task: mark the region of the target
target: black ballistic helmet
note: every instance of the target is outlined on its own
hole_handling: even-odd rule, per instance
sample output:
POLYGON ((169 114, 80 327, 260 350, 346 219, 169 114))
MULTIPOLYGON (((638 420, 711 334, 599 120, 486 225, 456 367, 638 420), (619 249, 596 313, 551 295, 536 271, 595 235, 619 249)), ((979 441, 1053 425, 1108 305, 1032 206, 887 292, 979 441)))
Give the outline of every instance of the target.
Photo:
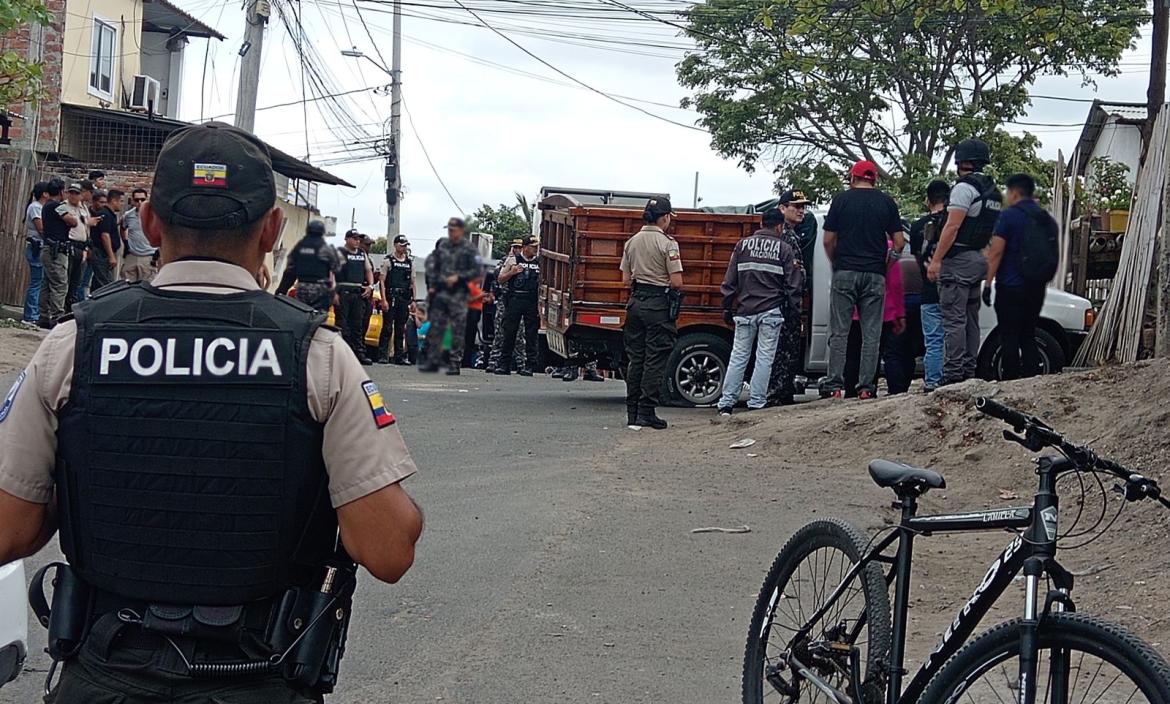
POLYGON ((311 236, 325 236, 326 232, 324 223, 320 221, 310 221, 306 229, 306 235, 311 236))
POLYGON ((955 148, 955 163, 971 162, 978 168, 985 166, 991 162, 989 146, 983 141, 976 139, 967 139, 959 143, 955 148))

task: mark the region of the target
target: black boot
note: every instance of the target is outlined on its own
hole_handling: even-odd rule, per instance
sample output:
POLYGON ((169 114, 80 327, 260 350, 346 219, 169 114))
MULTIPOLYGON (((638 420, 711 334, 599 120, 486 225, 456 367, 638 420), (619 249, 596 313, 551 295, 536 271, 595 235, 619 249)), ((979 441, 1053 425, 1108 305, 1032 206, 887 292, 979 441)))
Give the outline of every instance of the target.
POLYGON ((583 377, 585 381, 594 382, 604 382, 605 378, 598 372, 592 369, 587 369, 587 370, 583 377))
POLYGON ((562 379, 564 378, 568 370, 564 367, 556 367, 552 372, 550 376, 553 378, 562 379))
POLYGON ((447 368, 446 375, 450 376, 461 375, 460 366, 457 364, 452 364, 447 368))
POLYGON ((579 375, 579 371, 576 367, 572 367, 565 370, 563 376, 561 377, 563 381, 568 382, 576 381, 579 375))
POLYGON ((636 419, 635 424, 644 427, 649 427, 658 430, 664 429, 668 427, 667 422, 657 416, 654 410, 646 412, 640 412, 636 419))
POLYGON ((641 426, 637 423, 638 413, 636 406, 627 406, 627 426, 633 429, 640 429, 641 426))
POLYGON ((533 376, 533 372, 528 369, 522 369, 517 372, 520 376, 531 377, 533 376))

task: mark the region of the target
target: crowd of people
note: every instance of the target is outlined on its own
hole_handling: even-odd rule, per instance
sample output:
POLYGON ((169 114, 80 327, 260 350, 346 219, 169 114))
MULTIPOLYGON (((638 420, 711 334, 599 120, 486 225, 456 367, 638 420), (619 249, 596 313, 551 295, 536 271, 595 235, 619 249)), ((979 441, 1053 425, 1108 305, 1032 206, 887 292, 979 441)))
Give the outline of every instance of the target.
POLYGON ((26 258, 30 274, 21 319, 26 326, 49 329, 76 304, 114 281, 150 281, 157 269, 157 252, 144 233, 138 210, 148 197, 147 189, 106 187, 104 172, 92 170, 84 180, 51 179, 34 184, 25 212, 26 258))
MULTIPOLYGON (((972 138, 955 145, 956 185, 935 179, 924 189, 926 214, 907 227, 893 198, 878 188, 879 168, 871 161, 860 161, 850 169, 850 187, 833 199, 824 222, 823 246, 832 267, 829 308, 829 370, 820 387, 822 396, 875 398, 880 360, 890 395, 908 391, 920 351, 925 362, 925 392, 976 377, 981 339, 979 319, 981 306, 994 306, 1001 343, 1000 378, 1009 379, 1035 375, 1041 369, 1036 330, 1046 289, 1058 266, 1058 223, 1035 201, 1036 179, 1025 173, 1008 176, 1004 194, 985 168, 992 163, 987 143, 972 138), (908 231, 911 257, 903 257, 908 231)), ((792 226, 801 219, 807 201, 791 191, 780 198, 779 210, 763 213, 764 228, 738 243, 722 286, 726 320, 735 324, 735 338, 718 413, 729 416, 738 401, 746 368, 754 353, 755 365, 749 386, 748 409, 791 402, 792 360, 785 351, 801 352, 799 309, 808 264, 801 259, 792 226)))

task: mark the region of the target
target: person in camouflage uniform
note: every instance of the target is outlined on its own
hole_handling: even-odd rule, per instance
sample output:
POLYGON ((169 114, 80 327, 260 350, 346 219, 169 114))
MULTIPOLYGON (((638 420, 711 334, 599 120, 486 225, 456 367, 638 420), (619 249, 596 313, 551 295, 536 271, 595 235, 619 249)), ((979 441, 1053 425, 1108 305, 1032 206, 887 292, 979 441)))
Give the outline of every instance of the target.
MULTIPOLYGON (((506 288, 498 282, 498 272, 515 261, 515 256, 522 246, 522 239, 512 239, 509 255, 502 260, 495 271, 496 275, 493 279, 493 292, 496 304, 495 311, 492 346, 486 371, 492 373, 498 368, 502 352, 504 337, 501 333, 503 329, 503 322, 506 310, 506 288)), ((524 362, 525 339, 523 326, 519 326, 517 333, 512 368, 521 369, 524 362)))
POLYGON ((803 350, 803 339, 801 335, 801 309, 807 276, 800 254, 802 242, 796 230, 805 220, 805 208, 810 203, 801 191, 787 191, 780 197, 779 208, 784 218, 780 239, 789 245, 797 255, 796 264, 801 270, 799 285, 791 296, 787 298, 782 310, 784 319, 771 372, 767 397, 768 405, 789 405, 794 403, 795 390, 794 377, 800 369, 803 350))
POLYGON ((426 276, 429 288, 434 290, 427 313, 431 325, 427 335, 427 353, 419 368, 423 372, 437 372, 443 357, 443 339, 448 329, 453 331, 447 375, 459 375, 464 346, 469 292, 468 283, 479 276, 482 266, 479 254, 466 236, 464 219, 454 216, 447 224, 448 237, 440 239, 426 263, 426 276))

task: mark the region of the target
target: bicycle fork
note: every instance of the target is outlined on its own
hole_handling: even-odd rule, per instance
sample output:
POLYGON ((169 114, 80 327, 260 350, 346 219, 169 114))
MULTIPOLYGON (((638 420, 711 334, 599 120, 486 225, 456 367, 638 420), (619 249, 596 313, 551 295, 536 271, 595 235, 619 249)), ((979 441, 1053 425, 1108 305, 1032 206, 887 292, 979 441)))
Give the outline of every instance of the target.
POLYGON ((1025 613, 1023 622, 1020 628, 1018 699, 1019 704, 1036 704, 1036 700, 1039 651, 1039 620, 1037 607, 1039 584, 1044 563, 1041 558, 1033 557, 1025 561, 1023 571, 1025 582, 1025 613))

